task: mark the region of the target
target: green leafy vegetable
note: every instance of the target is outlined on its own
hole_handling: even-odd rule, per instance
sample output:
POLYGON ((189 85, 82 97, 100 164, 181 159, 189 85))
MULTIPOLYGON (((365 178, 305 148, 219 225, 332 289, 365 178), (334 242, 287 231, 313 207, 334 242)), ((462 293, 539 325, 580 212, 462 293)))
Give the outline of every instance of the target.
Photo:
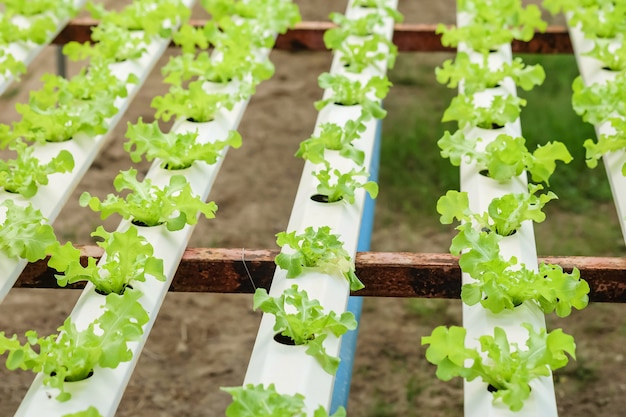
POLYGON ((588 303, 588 294, 590 290, 588 283, 580 278, 580 273, 576 268, 569 274, 564 272, 562 268, 556 265, 542 264, 537 272, 523 264, 518 267, 516 257, 506 261, 500 254, 498 243, 501 238, 499 235, 485 231, 479 231, 469 222, 456 227, 459 232, 452 241, 450 249, 451 253, 460 256, 459 263, 461 269, 476 280, 462 286, 461 299, 468 305, 474 305, 480 302, 482 306, 497 314, 506 309, 510 310, 529 300, 536 302, 545 314, 555 311, 559 317, 569 316, 572 308, 583 309, 588 303))
POLYGON ((388 0, 354 0, 352 3, 352 7, 357 7, 378 9, 375 11, 378 13, 384 12, 383 13, 390 17, 396 22, 402 22, 403 18, 402 14, 393 8, 389 6, 388 0))
POLYGON ((357 80, 353 81, 344 75, 338 74, 324 73, 319 76, 318 81, 320 87, 324 89, 331 89, 333 94, 329 98, 320 100, 315 103, 315 108, 319 110, 331 103, 348 106, 359 105, 363 107, 362 113, 367 121, 370 116, 380 120, 385 117, 386 112, 381 106, 379 102, 373 99, 383 99, 387 94, 391 84, 386 77, 372 77, 367 83, 363 84, 357 80))
POLYGON ((80 197, 79 202, 83 207, 88 206, 95 211, 101 211, 101 218, 106 218, 116 212, 126 219, 132 218, 134 222, 138 222, 148 226, 154 226, 165 223, 169 231, 181 230, 186 224, 192 225, 197 223, 197 214, 202 213, 207 218, 213 218, 218 206, 213 202, 205 203, 198 197, 193 195, 191 188, 185 177, 181 175, 175 175, 171 177, 168 185, 162 188, 152 185, 151 180, 147 179, 141 182, 136 179, 137 169, 119 172, 114 181, 116 191, 131 190, 124 199, 111 193, 102 201, 85 191, 80 197))
POLYGON ((491 129, 495 127, 501 127, 518 119, 521 111, 521 108, 526 105, 526 100, 514 95, 507 94, 493 96, 489 106, 484 107, 476 104, 473 96, 460 94, 453 98, 448 108, 446 109, 442 118, 442 122, 454 121, 458 121, 459 128, 474 126, 486 129, 491 129))
POLYGON ((512 62, 505 62, 496 70, 490 69, 487 64, 488 56, 485 55, 482 63, 476 63, 471 61, 469 55, 464 52, 458 52, 453 60, 451 59, 445 61, 442 66, 435 69, 437 81, 442 84, 446 84, 450 88, 456 88, 462 81, 463 93, 468 96, 486 89, 497 87, 505 78, 509 77, 519 86, 526 91, 531 90, 534 86, 541 85, 545 79, 545 71, 541 65, 525 65, 520 57, 515 57, 512 62))
POLYGON ((587 122, 593 124, 597 124, 607 120, 611 117, 618 115, 626 117, 626 72, 618 72, 614 79, 610 82, 602 83, 596 83, 586 86, 580 76, 575 79, 572 86, 573 91, 572 102, 574 110, 587 122))
POLYGON ((156 109, 155 117, 160 118, 165 122, 169 121, 172 116, 175 116, 199 123, 212 121, 221 109, 231 110, 235 103, 235 98, 228 94, 207 92, 204 87, 204 81, 195 81, 190 83, 186 89, 178 86, 172 86, 166 95, 154 97, 152 101, 151 106, 156 109))
POLYGON ((71 153, 66 150, 62 150, 53 158, 48 163, 43 163, 36 158, 33 154, 34 148, 29 146, 20 139, 10 145, 10 149, 14 150, 17 154, 17 158, 13 160, 0 160, 0 184, 6 191, 20 194, 27 198, 34 196, 38 189, 38 185, 48 185, 48 175, 55 173, 71 172, 74 167, 74 161, 71 153))
POLYGON ((462 160, 473 161, 481 168, 486 169, 489 177, 500 182, 506 181, 521 174, 525 168, 530 173, 533 181, 549 183, 549 179, 556 168, 556 161, 559 160, 565 163, 571 162, 572 157, 564 144, 560 142, 548 142, 544 146, 540 146, 531 154, 525 146, 525 139, 521 137, 514 138, 505 134, 498 135, 493 141, 488 144, 482 152, 476 150, 476 143, 482 139, 468 139, 460 129, 453 134, 446 131, 441 139, 437 143, 441 150, 441 157, 448 158, 453 165, 459 166, 462 160))
POLYGON ((539 223, 545 221, 545 214, 542 210, 546 203, 558 197, 551 191, 536 197, 535 193, 543 189, 542 185, 529 184, 529 192, 516 194, 509 193, 492 200, 489 204, 487 213, 477 214, 470 211, 468 193, 450 190, 437 201, 437 210, 441 215, 441 224, 450 224, 455 218, 461 222, 472 222, 480 229, 493 231, 502 236, 512 235, 521 225, 523 221, 530 220, 539 223))
POLYGON ((110 10, 106 10, 103 5, 90 2, 86 5, 93 18, 99 20, 100 24, 111 25, 119 27, 128 30, 143 30, 147 36, 152 36, 157 35, 164 38, 171 36, 172 28, 190 17, 190 9, 181 0, 159 0, 157 3, 152 0, 138 0, 133 2, 120 11, 110 10))
POLYGON ((299 291, 297 285, 293 285, 278 297, 270 297, 265 289, 259 287, 254 294, 254 310, 261 309, 263 312, 273 314, 276 319, 274 330, 284 336, 288 337, 297 345, 308 345, 306 353, 314 357, 320 364, 326 372, 332 375, 336 373, 339 363, 339 358, 328 355, 323 345, 324 341, 330 332, 335 336, 341 336, 349 330, 355 330, 357 323, 352 312, 345 312, 338 316, 333 310, 326 315, 318 300, 310 300, 306 291, 299 291))
POLYGON ((325 196, 328 203, 336 202, 344 200, 350 204, 354 204, 355 200, 355 192, 357 188, 363 188, 373 200, 378 196, 378 186, 376 182, 372 181, 359 181, 357 177, 368 178, 369 174, 364 166, 359 170, 353 169, 347 172, 341 172, 340 170, 331 168, 330 163, 324 160, 325 168, 313 173, 319 182, 317 187, 317 191, 320 195, 325 196))
POLYGON ((529 5, 524 8, 519 0, 492 1, 488 0, 459 1, 458 10, 466 12, 471 16, 469 25, 459 27, 454 26, 448 27, 440 23, 436 29, 436 34, 442 34, 441 42, 445 46, 455 47, 461 42, 467 43, 469 47, 478 52, 487 53, 503 44, 508 44, 514 39, 529 41, 534 35, 535 31, 544 31, 548 24, 541 19, 541 12, 536 5, 529 5))
POLYGON ((253 93, 256 85, 272 76, 274 72, 274 68, 270 61, 266 60, 258 61, 246 49, 228 49, 228 53, 220 54, 220 59, 212 58, 206 52, 202 52, 196 56, 195 54, 183 54, 179 56, 171 57, 167 65, 161 70, 166 77, 164 81, 175 86, 181 86, 190 79, 220 83, 226 83, 236 80, 240 98, 246 98, 253 93))
MULTIPOLYGON (((17 103, 16 108, 23 118, 14 124, 11 139, 22 137, 27 140, 40 143, 49 142, 58 142, 68 140, 80 133, 92 136, 108 132, 108 119, 118 112, 115 103, 116 97, 126 97, 126 84, 111 75, 109 69, 103 69, 101 65, 96 64, 89 73, 82 72, 70 80, 50 74, 42 76, 43 86, 41 90, 31 91, 28 104, 17 103)), ((132 83, 136 82, 137 78, 129 75, 127 82, 132 83)))
POLYGON ((89 58, 93 60, 104 60, 108 62, 121 62, 140 58, 146 51, 146 41, 145 37, 131 35, 125 28, 110 23, 97 25, 92 31, 91 37, 94 43, 89 42, 83 43, 72 41, 63 46, 63 52, 70 60, 77 61, 89 58))
MULTIPOLYGON (((220 389, 230 394, 234 401, 226 408, 226 417, 308 417, 305 410, 304 396, 300 394, 291 395, 281 394, 276 391, 274 384, 269 384, 266 389, 262 384, 257 385, 249 384, 244 387, 221 387, 220 389)), ((315 412, 313 417, 328 417, 328 413, 321 405, 315 412)), ((331 417, 345 417, 346 413, 344 408, 340 407, 331 417)))
POLYGON ((397 47, 393 44, 385 49, 380 49, 380 41, 373 37, 357 42, 351 42, 345 41, 333 50, 341 53, 340 59, 346 71, 353 73, 360 73, 365 69, 369 67, 375 68, 381 72, 386 70, 379 65, 380 62, 385 62, 388 68, 393 68, 397 54, 397 47))
POLYGON ((343 276, 350 284, 350 288, 353 292, 365 287, 355 274, 354 262, 348 252, 343 248, 343 244, 337 235, 331 233, 330 227, 324 226, 315 230, 311 227, 307 227, 303 234, 281 232, 277 234, 277 245, 284 249, 275 259, 275 263, 281 268, 287 271, 287 278, 294 278, 299 276, 303 273, 305 268, 312 268, 326 274, 343 276), (286 246, 292 250, 286 251, 286 246))
POLYGON ((325 150, 331 150, 338 151, 341 156, 352 160, 359 165, 363 165, 365 156, 364 152, 354 147, 353 141, 360 138, 359 134, 365 130, 365 125, 359 120, 347 120, 343 128, 337 124, 331 123, 324 123, 320 125, 320 131, 317 136, 313 136, 301 142, 298 150, 295 155, 316 164, 325 162, 325 150))
POLYGON ((600 38, 613 38, 620 34, 623 34, 626 29, 626 4, 620 1, 604 0, 544 0, 543 7, 555 14, 561 11, 570 13, 568 24, 574 27, 579 25, 586 37, 591 39, 600 38))
POLYGON ((528 349, 523 349, 515 343, 510 343, 504 330, 498 327, 494 328, 494 335, 484 335, 479 338, 481 351, 486 357, 477 350, 465 346, 466 329, 455 326, 448 328, 439 325, 430 336, 422 337, 422 345, 429 345, 426 354, 427 360, 437 366, 437 376, 445 382, 455 377, 459 376, 469 381, 479 377, 496 390, 493 394, 493 402, 501 401, 509 407, 512 412, 522 410, 525 401, 530 395, 530 382, 536 378, 550 375, 550 371, 564 367, 569 362, 568 355, 575 359, 575 345, 573 337, 564 333, 561 328, 548 333, 543 329, 535 330, 530 324, 525 323, 521 325, 528 330, 529 336, 525 344, 528 349))
POLYGON ((8 199, 0 202, 0 213, 4 211, 4 219, 0 227, 0 249, 8 256, 13 258, 18 257, 33 262, 46 257, 48 248, 52 245, 57 244, 57 240, 52 227, 43 216, 40 210, 34 208, 30 202, 26 207, 16 205, 13 200, 8 199))
POLYGON ((145 282, 147 275, 164 282, 166 278, 163 272, 163 260, 153 256, 153 246, 143 237, 138 235, 137 227, 131 227, 124 232, 107 232, 101 225, 90 236, 104 239, 97 245, 104 249, 106 256, 98 265, 95 258, 89 258, 87 266, 82 266, 80 260, 80 251, 72 246, 70 242, 62 246, 58 245, 50 250, 49 266, 64 274, 55 274, 58 284, 62 287, 80 281, 91 281, 100 293, 107 294, 113 293, 122 294, 128 286, 135 282, 145 282))
POLYGON ((10 339, 0 332, 0 354, 8 353, 6 365, 9 370, 21 369, 44 373, 43 384, 61 391, 56 400, 67 401, 72 395, 64 390, 64 382, 77 381, 88 378, 91 372, 97 372, 96 367, 113 368, 132 359, 132 352, 128 347, 128 342, 139 340, 143 332, 143 326, 150 319, 138 300, 142 295, 140 291, 128 289, 123 295, 111 294, 106 297, 105 311, 100 317, 88 325, 87 329, 79 330, 69 317, 58 330, 59 333, 40 338, 35 330, 26 332, 26 343, 22 345, 15 334, 10 339))
POLYGON ((615 42, 604 39, 596 39, 594 43, 594 48, 590 51, 584 54, 584 55, 592 57, 600 61, 604 64, 604 67, 612 71, 621 71, 626 69, 626 43, 621 42, 615 47, 615 42))
POLYGON ((201 143, 196 140, 198 136, 197 132, 181 133, 172 132, 164 133, 160 130, 157 120, 150 124, 144 124, 141 117, 136 124, 128 124, 126 137, 130 140, 124 144, 124 149, 129 152, 133 162, 140 162, 143 156, 149 161, 159 157, 163 162, 162 167, 174 170, 187 168, 197 161, 202 161, 208 164, 216 163, 223 149, 229 146, 237 148, 241 146, 241 137, 237 131, 230 131, 227 138, 210 142, 201 143))
MULTIPOLYGON (((612 134, 601 134, 597 143, 591 139, 587 139, 583 145, 586 150, 586 163, 589 168, 596 168, 598 161, 605 153, 622 150, 626 148, 626 119, 617 117, 608 119, 614 131, 612 134)), ((622 172, 626 177, 626 162, 622 167, 622 172)))
POLYGON ((214 20, 221 22, 226 18, 235 15, 243 18, 247 20, 252 20, 264 31, 283 33, 290 27, 291 27, 301 20, 297 5, 288 0, 251 0, 245 1, 239 0, 235 1, 229 0, 200 0, 203 7, 212 15, 214 20))

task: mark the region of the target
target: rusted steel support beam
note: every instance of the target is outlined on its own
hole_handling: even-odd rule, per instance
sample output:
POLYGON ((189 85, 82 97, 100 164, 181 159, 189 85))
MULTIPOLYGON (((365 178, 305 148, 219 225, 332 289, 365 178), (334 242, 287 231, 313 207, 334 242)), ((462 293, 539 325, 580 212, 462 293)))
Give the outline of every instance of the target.
MULTIPOLYGON (((356 255, 356 272, 366 287, 353 295, 387 297, 454 298, 459 298, 461 282, 457 258, 449 254, 361 252, 356 255)), ((244 293, 252 293, 255 287, 269 288, 275 268, 274 259, 278 252, 274 250, 261 250, 210 248, 192 248, 186 250, 169 291, 192 292, 244 293)), ((580 269, 582 277, 588 281, 591 287, 590 299, 595 302, 626 303, 626 259, 605 257, 548 257, 538 261, 560 265, 569 272, 574 266, 580 269)), ((53 270, 47 268, 45 260, 28 265, 15 287, 57 288, 53 270)), ((87 256, 99 257, 103 251, 98 246, 86 246, 81 248, 85 264, 87 256)))
MULTIPOLYGON (((397 24, 395 28, 393 40, 401 52, 431 52, 454 51, 454 49, 441 46, 440 36, 435 33, 436 25, 418 24, 397 24)), ((307 50, 316 51, 322 51, 326 50, 323 40, 323 33, 335 25, 330 22, 301 22, 286 33, 278 37, 275 47, 277 49, 295 51, 307 50)), ((573 53, 567 29, 560 26, 554 26, 547 29, 545 33, 537 33, 533 39, 529 42, 514 41, 512 45, 513 53, 541 53, 545 54, 564 53, 573 53)), ((90 39, 91 27, 97 25, 97 21, 89 18, 73 19, 60 33, 52 43, 59 44, 64 44, 71 41, 86 42, 90 39)), ((202 26, 206 22, 202 20, 194 20, 189 23, 195 26, 202 26)))

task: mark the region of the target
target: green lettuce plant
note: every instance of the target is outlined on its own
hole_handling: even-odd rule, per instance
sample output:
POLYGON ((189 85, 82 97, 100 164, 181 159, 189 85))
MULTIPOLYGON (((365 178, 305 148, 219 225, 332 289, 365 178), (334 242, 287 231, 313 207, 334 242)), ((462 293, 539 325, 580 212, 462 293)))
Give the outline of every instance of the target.
POLYGON ((447 381, 458 376, 470 381, 479 378, 489 386, 493 392, 493 402, 503 402, 512 411, 519 411, 523 408, 524 402, 530 395, 531 389, 529 384, 534 378, 550 376, 550 371, 564 367, 569 361, 568 355, 575 360, 575 345, 573 337, 566 334, 559 328, 547 334, 545 329, 534 329, 528 322, 521 325, 528 331, 529 335, 524 347, 509 341, 506 333, 502 328, 496 327, 493 335, 484 335, 479 338, 480 349, 467 347, 465 341, 467 330, 462 327, 453 326, 449 328, 442 326, 435 328, 431 335, 422 337, 421 345, 429 345, 426 351, 426 359, 437 367, 436 375, 442 380, 447 381))
MULTIPOLYGON (((248 384, 241 387, 221 387, 220 389, 230 394, 233 400, 226 410, 226 417, 308 417, 305 409, 304 396, 300 394, 290 395, 277 393, 274 384, 270 384, 266 387, 263 385, 248 384)), ((314 412, 313 417, 328 417, 328 412, 321 406, 314 412)), ((330 417, 346 417, 346 412, 343 407, 341 407, 330 417)))
POLYGON ((287 278, 295 278, 303 274, 309 268, 326 274, 343 276, 350 284, 350 288, 353 292, 365 287, 356 275, 354 261, 348 252, 343 248, 343 244, 337 235, 333 234, 329 226, 322 226, 316 230, 312 227, 307 227, 303 234, 298 234, 294 231, 289 233, 281 232, 277 234, 277 244, 283 249, 275 260, 276 265, 287 272, 287 278))
POLYGON ((213 218, 218 206, 213 202, 206 203, 193 193, 190 185, 185 177, 181 175, 175 175, 171 177, 168 185, 161 187, 152 184, 151 179, 145 179, 142 183, 137 178, 137 169, 131 169, 119 172, 114 181, 114 185, 117 192, 127 190, 131 191, 123 198, 114 194, 110 194, 102 201, 86 192, 81 195, 79 201, 81 207, 89 206, 92 210, 101 212, 101 217, 104 219, 115 213, 136 223, 147 226, 156 226, 164 223, 169 231, 181 230, 187 224, 192 225, 197 223, 197 217, 201 212, 207 218, 213 218))
POLYGON ((84 329, 79 330, 71 318, 67 318, 62 326, 57 329, 58 333, 43 337, 33 330, 26 331, 26 341, 23 345, 16 335, 7 338, 4 333, 0 331, 0 354, 8 353, 5 366, 10 370, 21 369, 44 373, 43 384, 61 391, 55 398, 60 401, 68 401, 72 395, 65 390, 65 382, 84 380, 98 367, 115 368, 121 363, 132 360, 132 353, 127 343, 139 340, 143 332, 143 326, 148 322, 149 316, 138 301, 142 295, 140 291, 128 289, 123 295, 111 294, 107 296, 103 314, 84 329))
POLYGON ((326 372, 332 375, 336 373, 340 361, 338 357, 334 357, 328 354, 323 344, 329 334, 340 336, 356 328, 357 323, 352 312, 345 312, 338 316, 334 311, 326 313, 318 300, 310 300, 306 291, 298 291, 298 285, 294 285, 277 297, 270 297, 265 289, 259 287, 254 293, 254 310, 260 309, 265 313, 274 314, 276 321, 273 330, 292 340, 294 345, 307 345, 306 354, 313 356, 326 372))
POLYGON ((21 140, 17 140, 9 145, 9 149, 16 151, 16 159, 0 160, 0 185, 5 191, 13 193, 18 193, 27 198, 33 197, 37 192, 40 185, 48 185, 48 175, 55 173, 60 173, 71 172, 74 167, 74 161, 71 153, 66 150, 62 150, 54 157, 46 163, 42 163, 37 157, 33 155, 34 148, 28 145, 21 140))
POLYGON ((126 136, 129 140, 124 145, 124 149, 130 153, 131 160, 136 163, 141 161, 143 156, 148 162, 158 158, 162 160, 162 168, 173 170, 188 168, 196 161, 200 161, 210 164, 215 164, 222 153, 223 149, 229 146, 236 148, 240 147, 242 142, 240 134, 234 130, 229 132, 225 139, 208 142, 198 142, 198 132, 177 133, 173 132, 165 133, 161 131, 157 121, 146 125, 140 117, 136 124, 129 123, 126 136))
POLYGON ((100 225, 90 236, 103 239, 97 245, 104 249, 105 257, 98 265, 98 259, 89 256, 87 266, 82 266, 80 251, 69 242, 62 246, 57 244, 51 248, 48 266, 62 273, 56 274, 57 282, 61 287, 81 281, 88 281, 94 284, 97 291, 103 294, 117 293, 121 294, 135 282, 145 282, 147 275, 164 282, 166 278, 163 272, 163 260, 153 256, 153 247, 145 238, 138 235, 137 227, 131 227, 123 232, 116 231, 111 233, 108 232, 100 225))

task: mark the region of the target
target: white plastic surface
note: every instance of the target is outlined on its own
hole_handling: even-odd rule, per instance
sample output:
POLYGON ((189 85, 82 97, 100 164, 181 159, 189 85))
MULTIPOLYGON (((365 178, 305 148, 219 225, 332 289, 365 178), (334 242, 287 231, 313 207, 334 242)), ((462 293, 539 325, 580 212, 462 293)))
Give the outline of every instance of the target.
MULTIPOLYGON (((593 42, 585 37, 581 30, 577 27, 570 27, 569 28, 570 37, 582 79, 584 84, 588 86, 597 83, 604 83, 611 82, 615 77, 617 73, 603 69, 602 62, 594 58, 583 55, 588 52, 593 48, 593 42)), ((626 242, 626 178, 622 173, 622 167, 626 161, 626 152, 623 150, 606 153, 603 156, 603 160, 609 181, 619 221, 623 236, 626 242)), ((595 126, 596 136, 598 138, 603 134, 610 134, 614 133, 612 126, 607 122, 603 122, 595 126)), ((613 43, 617 44, 617 39, 613 43)))
MULTIPOLYGON (((507 416, 530 417, 557 417, 557 410, 553 384, 551 377, 544 377, 531 382, 532 389, 530 398, 526 400, 521 411, 513 412, 503 403, 493 403, 493 396, 487 389, 487 384, 478 378, 470 382, 464 380, 464 417, 503 417, 507 416)), ((520 325, 528 322, 536 328, 545 328, 545 317, 537 306, 531 303, 526 303, 514 310, 496 314, 492 313, 478 304, 471 306, 463 304, 463 325, 467 330, 467 345, 479 348, 478 338, 483 335, 492 335, 496 326, 504 329, 510 342, 517 343, 523 348, 528 335, 527 330, 520 325)), ((473 163, 463 162, 460 167, 461 179, 461 191, 468 192, 470 210, 475 213, 485 213, 491 200, 508 193, 528 193, 526 171, 509 181, 501 183, 478 173, 481 169, 473 163)), ((507 259, 513 256, 530 269, 537 270, 537 256, 532 222, 526 221, 514 235, 504 238, 500 244, 501 255, 507 259)), ((477 148, 482 149, 499 135, 503 133, 516 137, 522 136, 519 119, 499 129, 487 130, 478 128, 464 129, 467 138, 481 138, 477 148)), ((482 106, 489 103, 492 95, 509 94, 517 95, 514 81, 507 77, 500 87, 481 92, 475 99, 476 104, 482 106)), ((510 45, 504 45, 489 55, 488 66, 495 70, 504 63, 513 60, 510 45)), ((459 50, 468 53, 473 62, 482 62, 482 56, 472 51, 464 44, 459 44, 459 50)), ((456 22, 460 26, 469 23, 469 16, 465 13, 458 13, 456 22)), ((468 274, 462 273, 462 284, 470 283, 474 280, 468 274)))
MULTIPOLYGON (((70 20, 68 17, 63 19, 55 19, 57 28, 49 36, 46 42, 40 45, 30 42, 25 43, 23 42, 9 44, 7 48, 7 55, 11 55, 18 61, 22 61, 27 67, 34 59, 59 33, 67 24, 70 20)), ((5 74, 0 74, 0 95, 4 93, 16 77, 7 73, 5 74)), ((75 0, 74 4, 78 11, 83 8, 87 0, 75 0)), ((28 19, 24 19, 27 25, 28 19)))
MULTIPOLYGON (((326 373, 316 361, 304 353, 302 347, 281 345, 273 340, 275 319, 273 315, 264 313, 250 360, 244 384, 275 384, 277 391, 283 394, 304 394, 307 414, 311 415, 320 406, 329 408, 335 376, 326 373)), ((343 201, 330 204, 315 202, 310 197, 316 193, 317 181, 311 174, 323 168, 322 164, 315 165, 306 160, 286 232, 296 231, 301 234, 307 227, 329 226, 333 234, 337 234, 348 252, 355 257, 365 196, 364 189, 356 189, 354 205, 343 201)), ((309 297, 319 300, 325 311, 335 311, 338 315, 345 311, 350 290, 348 282, 343 277, 327 275, 315 272, 306 272, 303 276, 293 279, 286 279, 286 272, 277 267, 269 292, 270 296, 276 297, 293 284, 307 291, 309 297)), ((319 132, 321 123, 331 122, 343 126, 347 120, 354 119, 360 115, 361 106, 340 106, 331 104, 320 110, 313 133, 319 132)), ((363 166, 369 167, 375 138, 377 123, 375 119, 366 123, 366 130, 353 144, 367 154, 363 166)), ((339 73, 365 83, 371 76, 382 75, 379 71, 369 70, 362 74, 352 74, 344 71, 338 54, 333 57, 331 73, 339 73)), ((357 167, 352 161, 339 156, 336 152, 326 151, 325 155, 331 166, 345 172, 357 167)), ((340 339, 329 336, 324 343, 329 355, 338 356, 340 347, 340 339)), ((389 18, 381 32, 390 39, 393 32, 393 23, 389 18)), ((350 1, 346 14, 350 16, 359 13, 366 13, 365 9, 353 9, 350 1)), ((380 68, 386 71, 386 62, 379 62, 380 68)), ((323 97, 329 98, 331 91, 325 90, 323 97)), ((397 3, 390 0, 389 5, 395 8, 397 3)))

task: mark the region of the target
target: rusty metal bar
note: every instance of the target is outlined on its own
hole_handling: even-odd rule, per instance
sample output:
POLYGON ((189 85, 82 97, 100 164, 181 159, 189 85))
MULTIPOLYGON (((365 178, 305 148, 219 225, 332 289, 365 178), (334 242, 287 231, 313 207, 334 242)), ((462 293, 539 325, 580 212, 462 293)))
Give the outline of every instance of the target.
MULTIPOLYGON (((390 297, 459 298, 461 281, 457 258, 449 254, 361 252, 356 257, 357 274, 366 287, 353 295, 390 297)), ((252 293, 255 287, 269 288, 275 267, 274 260, 277 250, 258 250, 214 248, 194 248, 186 250, 169 291, 189 292, 252 293)), ((561 265, 566 270, 571 270, 574 266, 581 270, 582 277, 588 281, 591 287, 590 299, 595 302, 605 302, 626 303, 626 259, 606 257, 546 257, 538 261, 561 265)), ((54 276, 55 271, 47 267, 46 260, 27 265, 15 287, 44 288, 58 288, 54 276)), ((85 246, 80 248, 86 264, 86 256, 99 257, 103 251, 98 246, 85 246)))
MULTIPOLYGON (((393 40, 401 52, 451 52, 455 49, 441 46, 440 36, 435 33, 436 25, 424 24, 396 24, 393 40)), ((323 39, 323 33, 334 25, 329 22, 301 22, 286 33, 278 37, 275 48, 283 50, 296 51, 308 50, 315 51, 326 51, 323 39)), ((537 33, 530 42, 513 41, 512 48, 514 53, 540 53, 544 54, 567 53, 572 53, 572 48, 567 29, 562 26, 552 26, 547 29, 545 33, 537 33)), ((64 44, 71 41, 86 42, 90 39, 91 28, 99 23, 91 18, 73 19, 59 34, 52 43, 59 44, 64 44)), ((202 26, 207 21, 201 20, 193 20, 189 22, 195 26, 202 26)))

